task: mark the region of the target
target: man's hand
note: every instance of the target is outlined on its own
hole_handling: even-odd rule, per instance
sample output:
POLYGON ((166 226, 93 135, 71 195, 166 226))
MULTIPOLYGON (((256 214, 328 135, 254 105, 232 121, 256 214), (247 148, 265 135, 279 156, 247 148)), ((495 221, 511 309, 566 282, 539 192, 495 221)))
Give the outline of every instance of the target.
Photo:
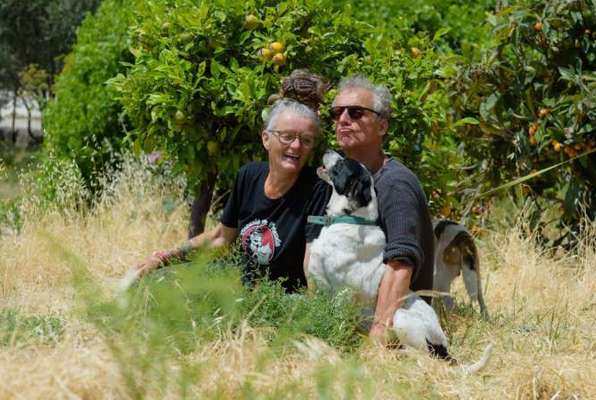
POLYGON ((372 325, 369 332, 369 338, 374 342, 379 344, 384 345, 388 344, 391 333, 390 328, 385 324, 375 322, 372 325))

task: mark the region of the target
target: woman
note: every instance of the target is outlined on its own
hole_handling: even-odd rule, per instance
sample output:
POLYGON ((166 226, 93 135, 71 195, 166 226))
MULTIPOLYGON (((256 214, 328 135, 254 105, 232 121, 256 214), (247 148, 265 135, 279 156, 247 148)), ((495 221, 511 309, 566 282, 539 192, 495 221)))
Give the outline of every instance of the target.
POLYGON ((182 258, 193 249, 201 247, 216 247, 233 243, 239 236, 244 256, 243 282, 250 284, 257 278, 266 276, 270 279, 280 279, 287 290, 292 291, 306 284, 303 269, 303 261, 305 250, 306 217, 314 207, 322 207, 311 196, 318 179, 313 168, 306 166, 319 136, 319 117, 314 110, 302 103, 284 99, 276 102, 268 113, 261 136, 262 143, 268 154, 268 162, 252 162, 242 167, 237 175, 232 193, 226 205, 220 222, 212 229, 192 238, 177 249, 157 252, 136 267, 133 274, 138 277, 176 259, 182 258))

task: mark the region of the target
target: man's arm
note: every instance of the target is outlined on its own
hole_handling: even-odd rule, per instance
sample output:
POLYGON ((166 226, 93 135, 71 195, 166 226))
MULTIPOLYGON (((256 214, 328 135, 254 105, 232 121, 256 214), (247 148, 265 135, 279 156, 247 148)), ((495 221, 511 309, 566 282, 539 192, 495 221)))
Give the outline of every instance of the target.
POLYGON ((373 323, 370 330, 369 335, 372 339, 384 342, 387 337, 388 329, 392 327, 393 323, 393 317, 396 311, 403 303, 403 297, 408 294, 413 270, 412 266, 402 262, 394 260, 390 260, 385 265, 385 270, 379 288, 373 323))

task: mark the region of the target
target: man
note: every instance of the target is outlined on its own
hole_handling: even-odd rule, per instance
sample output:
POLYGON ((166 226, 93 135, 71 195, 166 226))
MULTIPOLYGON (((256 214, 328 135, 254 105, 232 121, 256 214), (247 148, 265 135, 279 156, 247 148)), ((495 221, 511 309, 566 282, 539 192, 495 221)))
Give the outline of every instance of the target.
POLYGON ((335 122, 336 140, 347 156, 362 163, 373 173, 379 206, 379 221, 387 241, 383 256, 385 271, 380 284, 373 322, 369 333, 371 338, 383 341, 392 325, 394 312, 402 305, 401 299, 410 290, 432 289, 433 277, 433 237, 431 219, 428 211, 426 198, 416 177, 410 170, 398 161, 383 153, 383 143, 388 130, 390 114, 390 93, 385 87, 372 85, 366 78, 358 76, 344 79, 340 82, 339 91, 333 103, 331 115, 335 122))

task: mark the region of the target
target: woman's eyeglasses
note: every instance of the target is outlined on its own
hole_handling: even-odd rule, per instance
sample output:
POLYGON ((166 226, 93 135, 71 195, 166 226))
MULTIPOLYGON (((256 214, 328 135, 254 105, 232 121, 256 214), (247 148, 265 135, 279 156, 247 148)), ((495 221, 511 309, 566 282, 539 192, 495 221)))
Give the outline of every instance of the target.
POLYGON ((289 145, 293 143, 297 138, 304 147, 308 148, 312 148, 316 143, 316 138, 308 134, 290 131, 274 130, 266 130, 275 135, 281 143, 285 145, 289 145))
POLYGON ((368 111, 376 114, 377 115, 381 114, 375 110, 365 107, 352 105, 350 106, 338 106, 330 108, 330 114, 331 118, 335 121, 339 120, 342 114, 347 110, 349 117, 353 120, 358 120, 363 117, 366 111, 368 111))

